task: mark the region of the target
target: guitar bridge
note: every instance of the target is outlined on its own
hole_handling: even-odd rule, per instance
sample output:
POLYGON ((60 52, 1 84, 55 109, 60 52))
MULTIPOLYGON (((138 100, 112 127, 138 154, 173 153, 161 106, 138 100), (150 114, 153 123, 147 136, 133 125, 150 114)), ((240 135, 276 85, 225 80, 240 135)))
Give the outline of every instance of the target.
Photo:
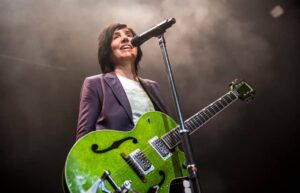
POLYGON ((121 153, 122 158, 127 162, 127 163, 134 171, 145 184, 147 182, 145 176, 145 174, 147 174, 154 170, 154 167, 146 157, 142 151, 139 150, 141 149, 137 149, 128 156, 125 153, 121 153))

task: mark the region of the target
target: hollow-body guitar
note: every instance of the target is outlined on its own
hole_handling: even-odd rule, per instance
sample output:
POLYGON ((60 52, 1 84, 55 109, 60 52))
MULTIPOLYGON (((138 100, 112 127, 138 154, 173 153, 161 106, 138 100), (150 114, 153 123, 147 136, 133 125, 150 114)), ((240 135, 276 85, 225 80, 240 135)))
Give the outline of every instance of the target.
MULTIPOLYGON (((180 128, 172 118, 165 114, 160 112, 149 112, 140 117, 135 127, 130 132, 123 132, 111 130, 102 130, 90 132, 75 143, 68 154, 65 166, 65 176, 66 182, 69 192, 74 193, 131 192, 147 193, 149 192, 168 193, 170 188, 171 181, 175 178, 185 176, 187 173, 183 166, 184 164, 184 153, 177 148, 181 141, 180 128)), ((232 104, 239 99, 246 100, 252 98, 254 91, 250 85, 244 81, 239 81, 235 80, 230 85, 230 91, 194 115, 184 122, 185 127, 191 134, 224 109, 232 104)))

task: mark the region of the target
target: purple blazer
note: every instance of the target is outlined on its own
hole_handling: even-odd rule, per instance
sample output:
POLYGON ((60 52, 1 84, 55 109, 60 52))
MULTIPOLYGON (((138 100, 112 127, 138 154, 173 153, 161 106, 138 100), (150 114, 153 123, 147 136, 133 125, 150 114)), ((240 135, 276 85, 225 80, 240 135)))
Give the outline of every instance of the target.
MULTIPOLYGON (((130 104, 121 83, 114 72, 96 75, 85 78, 81 91, 80 100, 79 113, 76 136, 77 140, 84 135, 91 131, 103 129, 110 129, 124 131, 128 131, 132 129, 134 125, 130 104)), ((151 100, 156 110, 169 114, 161 95, 159 85, 155 81, 143 79, 138 79, 151 100)))

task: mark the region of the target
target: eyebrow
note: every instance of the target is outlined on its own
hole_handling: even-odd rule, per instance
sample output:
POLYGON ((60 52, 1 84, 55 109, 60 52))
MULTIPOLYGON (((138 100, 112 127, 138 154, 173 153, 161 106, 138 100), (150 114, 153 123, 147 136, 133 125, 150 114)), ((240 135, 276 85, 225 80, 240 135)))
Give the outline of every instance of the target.
POLYGON ((113 35, 117 35, 121 33, 117 31, 116 30, 113 34, 113 35))
MULTIPOLYGON (((129 34, 134 35, 130 29, 126 28, 124 30, 125 34, 131 33, 129 34)), ((114 35, 118 35, 121 33, 118 31, 123 29, 120 29, 116 31, 112 34, 114 35)))

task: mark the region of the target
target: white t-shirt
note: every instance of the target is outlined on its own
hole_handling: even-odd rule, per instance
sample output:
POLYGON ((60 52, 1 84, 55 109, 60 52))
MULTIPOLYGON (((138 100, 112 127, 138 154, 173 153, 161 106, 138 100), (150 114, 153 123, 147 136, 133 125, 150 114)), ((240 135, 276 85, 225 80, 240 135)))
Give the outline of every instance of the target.
POLYGON ((155 110, 151 100, 138 81, 135 81, 119 75, 117 75, 124 89, 130 104, 132 110, 133 118, 134 123, 137 124, 136 123, 140 117, 142 115, 147 112, 155 110))

